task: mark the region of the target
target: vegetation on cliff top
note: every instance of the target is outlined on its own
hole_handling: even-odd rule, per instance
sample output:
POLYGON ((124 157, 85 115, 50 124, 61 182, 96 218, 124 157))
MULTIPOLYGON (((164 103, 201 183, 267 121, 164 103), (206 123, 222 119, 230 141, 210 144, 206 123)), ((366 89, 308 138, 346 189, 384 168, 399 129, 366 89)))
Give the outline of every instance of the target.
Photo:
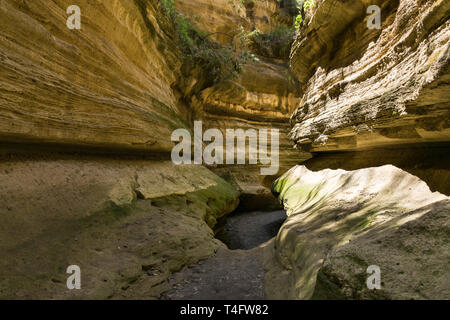
POLYGON ((208 71, 208 75, 213 84, 232 78, 236 78, 242 70, 242 66, 254 57, 250 52, 246 51, 236 52, 231 46, 223 46, 211 40, 208 34, 198 29, 189 18, 175 10, 174 0, 160 0, 168 16, 173 20, 176 30, 177 41, 181 50, 187 58, 192 60, 194 64, 199 66, 208 71))
MULTIPOLYGON (((241 28, 236 41, 235 38, 230 46, 224 46, 210 39, 210 35, 196 27, 192 20, 176 10, 174 0, 160 0, 161 3, 166 13, 173 22, 176 29, 176 37, 179 47, 185 56, 195 65, 207 70, 208 82, 215 84, 225 80, 238 77, 242 70, 244 64, 251 60, 257 60, 249 50, 263 57, 279 59, 288 59, 294 38, 295 29, 301 26, 303 19, 304 11, 309 9, 315 6, 315 0, 292 0, 292 4, 299 13, 296 17, 291 26, 278 26, 269 32, 263 33, 257 29, 247 32, 241 28)), ((242 0, 228 0, 232 5, 245 5, 250 1, 242 0)), ((277 0, 280 4, 281 0, 277 0)))
MULTIPOLYGON (((289 25, 279 25, 269 32, 264 33, 257 29, 247 33, 242 30, 240 35, 243 39, 249 49, 259 55, 270 58, 283 59, 289 59, 290 50, 294 39, 295 30, 299 29, 302 27, 306 12, 307 12, 316 6, 317 2, 316 0, 276 0, 279 4, 280 8, 290 9, 289 15, 293 15, 293 19, 289 25)), ((257 2, 268 1, 266 0, 229 0, 227 1, 235 7, 242 6, 246 8, 253 8, 254 3, 257 2)))
MULTIPOLYGON (((295 29, 301 28, 304 18, 304 12, 310 10, 316 6, 316 0, 277 0, 278 3, 283 7, 287 6, 291 6, 297 13, 293 22, 295 29)), ((239 4, 243 6, 247 6, 251 3, 265 1, 263 0, 229 0, 227 1, 235 6, 239 4)))

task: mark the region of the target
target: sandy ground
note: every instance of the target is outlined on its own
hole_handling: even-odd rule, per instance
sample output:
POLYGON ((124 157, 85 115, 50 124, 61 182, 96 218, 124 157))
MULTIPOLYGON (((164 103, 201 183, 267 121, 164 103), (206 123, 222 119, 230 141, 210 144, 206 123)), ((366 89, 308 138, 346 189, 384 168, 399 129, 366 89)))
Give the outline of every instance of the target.
POLYGON ((192 300, 221 300, 234 299, 243 300, 264 299, 264 292, 263 281, 264 277, 263 260, 263 244, 274 237, 286 217, 284 210, 272 212, 254 212, 234 214, 229 217, 223 227, 217 234, 217 238, 224 242, 228 247, 220 248, 214 256, 190 268, 186 268, 172 276, 169 281, 173 289, 166 293, 163 298, 173 300, 183 299, 192 300))

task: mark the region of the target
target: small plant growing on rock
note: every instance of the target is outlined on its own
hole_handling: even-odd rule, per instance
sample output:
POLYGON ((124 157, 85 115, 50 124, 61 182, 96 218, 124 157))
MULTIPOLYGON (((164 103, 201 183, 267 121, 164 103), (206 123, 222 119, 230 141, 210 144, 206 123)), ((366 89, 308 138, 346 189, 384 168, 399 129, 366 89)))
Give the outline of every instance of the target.
POLYGON ((315 7, 316 5, 316 1, 314 0, 296 0, 297 4, 297 7, 300 12, 296 17, 294 23, 294 25, 296 29, 300 29, 302 25, 304 20, 304 16, 305 12, 315 7))

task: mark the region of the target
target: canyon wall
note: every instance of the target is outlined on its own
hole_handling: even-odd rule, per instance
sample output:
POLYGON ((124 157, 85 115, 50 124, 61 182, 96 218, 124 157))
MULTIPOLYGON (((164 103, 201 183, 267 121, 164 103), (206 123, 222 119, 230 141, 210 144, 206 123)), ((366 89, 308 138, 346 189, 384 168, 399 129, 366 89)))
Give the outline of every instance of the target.
MULTIPOLYGON (((281 27, 292 24, 292 12, 280 7, 280 3, 275 0, 253 1, 229 1, 225 0, 215 1, 208 0, 194 1, 176 1, 178 10, 195 21, 197 27, 222 44, 233 46, 237 50, 249 50, 255 56, 244 64, 242 72, 238 77, 225 80, 210 87, 200 90, 190 98, 189 104, 194 113, 194 118, 203 120, 204 129, 217 128, 225 135, 226 129, 279 129, 279 156, 280 168, 277 175, 264 177, 260 173, 260 165, 230 166, 214 168, 215 172, 234 184, 242 192, 246 210, 278 208, 279 204, 272 196, 269 188, 274 179, 293 166, 312 157, 308 152, 300 152, 294 149, 288 135, 290 129, 289 119, 296 107, 300 104, 302 93, 288 66, 288 58, 278 57, 247 47, 241 43, 241 36, 254 30, 267 34, 281 27)), ((269 137, 269 151, 271 146, 269 137)), ((272 45, 269 40, 268 46, 272 45)))
MULTIPOLYGON (((159 298, 168 288, 167 278, 173 273, 214 254, 223 244, 213 238, 216 221, 237 208, 240 196, 245 203, 241 210, 274 209, 280 205, 269 191, 272 180, 293 166, 306 160, 309 168, 357 169, 392 163, 424 180, 392 166, 354 171, 330 170, 317 174, 296 166, 273 185, 290 215, 276 239, 267 247, 266 295, 270 298, 428 298, 448 296, 444 275, 435 266, 445 269, 442 253, 448 252, 448 197, 433 191, 448 192, 449 90, 449 1, 406 0, 398 1, 319 1, 306 14, 293 46, 290 61, 270 51, 253 50, 253 59, 245 64, 240 75, 212 85, 205 80, 210 70, 192 65, 178 48, 176 28, 161 0, 80 0, 82 30, 68 30, 66 8, 74 3, 64 0, 0 0, 0 245, 1 298, 159 298), (280 171, 276 176, 262 177, 259 166, 176 166, 168 160, 173 146, 171 134, 177 128, 192 129, 193 120, 203 120, 204 129, 280 129, 280 171), (361 277, 370 262, 388 270, 386 281, 397 285, 375 294, 361 287, 361 277), (68 291, 66 268, 73 264, 81 266, 84 291, 68 291), (382 10, 382 29, 368 29, 367 5, 378 4, 382 10), (395 278, 403 273, 424 274, 411 284, 395 278), (416 256, 415 251, 430 256, 428 261, 416 256)), ((278 1, 178 0, 175 7, 220 45, 233 45, 239 34, 257 29, 266 34, 293 21, 293 12, 279 6, 278 1)))
POLYGON ((318 2, 313 14, 300 31, 294 44, 291 55, 291 67, 305 92, 302 102, 292 116, 291 136, 297 146, 310 151, 352 150, 370 147, 410 143, 423 143, 450 140, 449 113, 450 104, 449 67, 450 3, 446 1, 360 1, 340 2, 324 0, 318 2), (367 27, 370 16, 365 10, 371 5, 378 5, 381 9, 381 29, 371 29, 367 27))
POLYGON ((292 115, 290 136, 298 149, 313 152, 313 158, 294 168, 274 182, 272 190, 279 197, 289 216, 274 241, 266 248, 266 296, 277 299, 446 299, 449 294, 445 256, 448 251, 449 217, 449 191, 450 92, 449 88, 450 5, 448 1, 421 1, 411 0, 389 1, 322 1, 306 11, 291 52, 291 67, 304 93, 301 103, 292 115), (381 28, 368 28, 372 17, 366 10, 371 5, 378 5, 381 10, 381 28), (366 283, 372 267, 381 269, 380 287, 374 291, 366 283))
POLYGON ((82 30, 69 30, 66 25, 67 18, 66 9, 73 3, 69 1, 12 1, 2 0, 0 4, 1 24, 0 54, 1 58, 0 134, 2 142, 21 143, 50 143, 62 145, 114 149, 126 149, 150 152, 169 152, 173 145, 170 140, 172 129, 185 126, 185 112, 177 101, 177 93, 172 89, 176 84, 182 61, 176 48, 173 35, 174 30, 169 20, 162 12, 158 1, 133 1, 125 0, 103 1, 77 1, 82 10, 82 30))
POLYGON ((281 228, 275 240, 267 247, 265 288, 267 297, 276 299, 446 299, 450 293, 446 272, 449 232, 450 198, 437 192, 432 193, 425 182, 410 174, 391 165, 350 171, 327 169, 315 172, 309 170, 304 166, 295 166, 274 183, 273 191, 278 194, 288 214, 288 218, 281 228), (370 266, 380 269, 380 286, 376 291, 369 287, 367 280, 372 273, 370 266))
MULTIPOLYGON (((261 181, 259 168, 251 168, 244 177, 245 165, 234 168, 213 168, 218 176, 203 166, 176 166, 168 160, 174 144, 171 140, 173 130, 179 128, 192 129, 192 120, 203 120, 206 128, 278 128, 282 130, 282 159, 287 159, 285 170, 299 159, 287 137, 289 117, 300 99, 285 61, 255 61, 248 64, 240 77, 206 88, 203 76, 210 71, 201 69, 185 76, 187 60, 178 48, 176 29, 160 0, 76 1, 81 10, 81 30, 70 30, 66 25, 68 7, 74 3, 63 0, 46 0, 30 1, 0 0, 0 217, 1 263, 0 298, 159 298, 168 288, 167 278, 174 272, 214 254, 222 244, 214 238, 213 229, 217 220, 236 209, 242 192, 261 200, 261 193, 272 206, 274 199, 267 187, 271 181, 261 181), (67 266, 79 265, 82 271, 82 291, 71 291, 66 288, 67 266)), ((275 0, 258 2, 253 6, 240 9, 226 1, 199 1, 176 1, 177 8, 208 32, 223 31, 231 25, 249 30, 255 26, 267 32, 284 18, 275 0)), ((226 38, 211 36, 226 45, 226 38)))
POLYGON ((175 3, 177 10, 193 20, 199 28, 203 30, 216 41, 222 44, 228 44, 232 43, 235 36, 239 33, 241 29, 248 31, 256 28, 265 33, 270 31, 282 22, 286 21, 287 13, 280 9, 278 0, 247 0, 243 1, 239 0, 176 0, 175 3))
POLYGON ((82 299, 131 298, 157 299, 169 288, 166 280, 173 272, 214 254, 222 244, 214 238, 212 229, 219 218, 233 211, 238 206, 238 190, 203 166, 175 166, 169 159, 173 145, 171 134, 175 128, 191 128, 189 108, 179 100, 183 90, 179 85, 184 58, 177 48, 174 26, 157 0, 76 1, 81 10, 81 30, 70 30, 66 25, 67 9, 73 2, 61 0, 53 1, 30 1, 0 0, 0 241, 1 263, 0 298, 82 299), (82 275, 82 290, 67 290, 68 265, 79 265, 82 275))

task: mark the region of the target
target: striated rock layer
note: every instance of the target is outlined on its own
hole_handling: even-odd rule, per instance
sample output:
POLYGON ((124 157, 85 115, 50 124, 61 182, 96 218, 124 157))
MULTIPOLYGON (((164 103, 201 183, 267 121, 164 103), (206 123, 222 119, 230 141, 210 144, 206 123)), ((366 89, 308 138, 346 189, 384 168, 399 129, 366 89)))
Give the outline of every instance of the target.
MULTIPOLYGON (((262 61, 248 65, 240 79, 228 81, 202 92, 202 69, 193 80, 183 75, 184 58, 178 51, 173 25, 157 0, 77 1, 81 11, 81 31, 66 28, 67 8, 74 3, 64 0, 48 1, 44 0, 30 1, 0 0, 0 256, 0 298, 95 298, 159 298, 168 288, 167 278, 174 272, 212 255, 222 244, 214 238, 213 229, 218 219, 236 209, 243 188, 228 183, 202 166, 176 166, 166 160, 174 144, 170 139, 173 129, 192 126, 191 121, 204 119, 207 126, 220 128, 265 127, 287 128, 287 119, 300 99, 284 65, 262 61), (67 267, 74 264, 81 267, 83 291, 69 291, 66 286, 67 267), (145 157, 120 155, 126 153, 144 153, 145 157), (103 155, 86 156, 87 152, 103 155)), ((244 20, 250 25, 269 31, 271 12, 277 8, 276 1, 267 1, 246 9, 244 20)), ((263 182, 252 175, 248 193, 260 194, 263 182)), ((282 149, 289 141, 284 133, 282 149)), ((229 26, 230 20, 223 18, 223 25, 229 26)), ((241 167, 235 174, 240 176, 245 167, 241 167)))
POLYGON ((291 67, 304 90, 303 100, 292 116, 291 136, 297 146, 310 151, 355 150, 368 147, 410 143, 444 141, 450 141, 450 89, 449 85, 450 35, 450 2, 445 0, 432 1, 406 0, 395 1, 379 0, 374 1, 354 0, 349 2, 322 0, 308 17, 297 37, 291 53, 291 67), (378 5, 381 9, 381 30, 367 28, 370 15, 365 13, 369 5, 378 5))
MULTIPOLYGON (((300 92, 293 77, 288 68, 286 61, 258 57, 253 61, 247 62, 238 78, 226 80, 211 87, 202 90, 197 94, 193 95, 190 105, 194 113, 194 118, 203 120, 205 128, 217 128, 223 131, 227 129, 255 129, 272 128, 280 130, 280 157, 283 163, 284 171, 303 160, 309 158, 309 153, 300 154, 292 148, 291 143, 287 135, 289 131, 289 117, 300 102, 300 92)), ((198 28, 210 34, 211 38, 228 45, 233 42, 236 46, 240 46, 239 40, 236 36, 242 29, 247 32, 255 28, 263 33, 268 32, 283 24, 276 18, 284 14, 276 0, 251 1, 230 1, 226 0, 214 1, 207 0, 193 1, 180 0, 175 2, 179 11, 197 23, 198 28)), ((197 83, 201 79, 195 79, 197 83)))
POLYGON ((83 0, 76 2, 81 10, 81 30, 69 30, 66 25, 67 18, 66 9, 74 2, 67 0, 49 1, 45 0, 29 1, 0 0, 0 140, 18 143, 30 142, 113 149, 125 149, 158 152, 169 151, 172 147, 170 136, 174 128, 186 126, 184 119, 186 111, 178 104, 176 91, 172 90, 176 83, 182 62, 173 39, 173 27, 161 10, 158 0, 144 1, 114 0, 108 1, 91 1, 83 0))
POLYGON ((175 5, 177 10, 193 20, 201 30, 205 31, 216 41, 222 44, 231 44, 238 33, 242 30, 250 31, 255 28, 263 32, 268 32, 279 24, 282 13, 277 0, 194 0, 175 0, 175 5))
POLYGON ((156 0, 76 1, 81 10, 81 30, 69 30, 66 26, 66 10, 73 2, 63 0, 49 1, 45 0, 31 1, 0 0, 0 257, 0 298, 32 299, 86 298, 95 299, 118 298, 157 298, 169 288, 166 280, 173 272, 214 254, 222 244, 214 238, 212 230, 218 219, 237 208, 239 193, 234 187, 202 166, 178 166, 160 159, 170 157, 172 131, 177 128, 189 126, 190 112, 179 98, 183 89, 179 88, 183 59, 177 50, 172 23, 163 12, 160 2, 156 0), (66 286, 68 265, 78 265, 81 269, 83 290, 70 291, 66 286), (86 152, 100 154, 104 156, 86 156, 86 152), (146 154, 129 156, 125 152, 146 154))
POLYGON ((267 298, 278 299, 445 299, 450 295, 447 272, 450 228, 449 222, 450 198, 437 192, 432 193, 422 180, 391 165, 350 171, 328 169, 316 172, 310 171, 304 166, 296 166, 279 178, 273 185, 273 192, 278 195, 289 216, 271 245, 267 247, 265 289, 267 298), (368 266, 378 266, 381 271, 381 290, 370 290, 365 283, 368 277, 367 270, 368 266))
MULTIPOLYGON (((226 129, 278 129, 280 134, 279 149, 280 168, 278 173, 271 177, 260 176, 259 169, 248 165, 249 152, 258 152, 254 150, 246 151, 246 165, 227 166, 213 170, 231 182, 242 192, 242 199, 249 205, 242 208, 270 210, 279 206, 267 187, 278 176, 293 166, 311 157, 307 152, 300 153, 294 149, 288 136, 290 116, 301 101, 301 93, 295 80, 288 67, 287 61, 257 56, 255 60, 244 63, 242 72, 239 76, 200 90, 189 98, 194 118, 203 121, 204 130, 214 128, 221 130, 225 136, 226 129)), ((196 23, 197 27, 205 32, 218 42, 227 45, 231 44, 239 50, 241 44, 238 35, 243 32, 249 32, 256 28, 265 34, 283 25, 292 18, 278 2, 273 0, 251 1, 229 1, 225 0, 215 1, 208 0, 190 1, 179 0, 175 2, 178 10, 196 23)), ((186 87, 195 87, 202 81, 193 77, 186 87)), ((271 146, 269 137, 269 151, 271 146)))
MULTIPOLYGON (((281 172, 285 171, 292 166, 310 157, 309 153, 300 153, 292 148, 291 142, 288 136, 289 128, 289 117, 300 100, 299 95, 291 78, 288 69, 283 65, 262 61, 248 63, 238 79, 225 81, 202 91, 198 97, 193 97, 193 105, 197 111, 198 117, 204 120, 206 128, 220 128, 224 133, 227 128, 242 129, 278 129, 280 134, 279 144, 281 172)), ((269 138, 269 151, 271 146, 269 138)))

